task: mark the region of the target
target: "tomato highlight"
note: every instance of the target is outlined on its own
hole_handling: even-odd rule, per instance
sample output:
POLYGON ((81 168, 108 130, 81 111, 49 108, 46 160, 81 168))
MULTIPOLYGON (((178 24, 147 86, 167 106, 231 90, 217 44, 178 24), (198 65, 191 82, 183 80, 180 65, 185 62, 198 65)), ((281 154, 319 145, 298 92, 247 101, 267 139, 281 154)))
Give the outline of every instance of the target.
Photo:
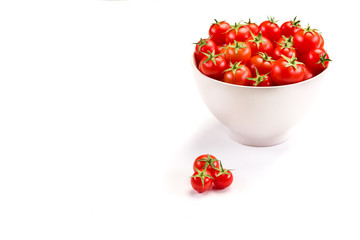
POLYGON ((217 80, 231 84, 257 87, 262 86, 276 86, 296 83, 313 78, 325 70, 328 66, 331 60, 328 53, 324 48, 324 38, 316 29, 312 29, 309 25, 305 28, 301 27, 300 21, 297 17, 278 25, 274 17, 269 17, 258 25, 250 20, 246 22, 242 20, 231 25, 225 21, 216 21, 210 26, 208 38, 201 38, 196 44, 194 55, 196 64, 200 72, 209 77, 217 80), (258 76, 262 76, 261 81, 258 76))

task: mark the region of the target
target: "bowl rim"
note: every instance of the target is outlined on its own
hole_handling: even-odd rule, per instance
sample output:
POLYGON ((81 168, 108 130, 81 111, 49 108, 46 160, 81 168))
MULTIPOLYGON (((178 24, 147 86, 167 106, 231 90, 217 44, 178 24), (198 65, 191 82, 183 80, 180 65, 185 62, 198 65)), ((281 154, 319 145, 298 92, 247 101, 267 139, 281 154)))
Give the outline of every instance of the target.
POLYGON ((251 86, 240 85, 228 83, 218 80, 211 78, 200 72, 200 71, 196 66, 195 54, 193 53, 192 52, 191 63, 192 67, 200 74, 204 77, 212 81, 214 81, 220 84, 231 86, 239 88, 258 89, 271 89, 284 88, 289 87, 302 85, 310 82, 315 80, 323 75, 324 75, 325 71, 326 73, 328 68, 327 68, 322 72, 319 74, 309 79, 299 82, 285 85, 271 86, 263 86, 259 87, 251 86))

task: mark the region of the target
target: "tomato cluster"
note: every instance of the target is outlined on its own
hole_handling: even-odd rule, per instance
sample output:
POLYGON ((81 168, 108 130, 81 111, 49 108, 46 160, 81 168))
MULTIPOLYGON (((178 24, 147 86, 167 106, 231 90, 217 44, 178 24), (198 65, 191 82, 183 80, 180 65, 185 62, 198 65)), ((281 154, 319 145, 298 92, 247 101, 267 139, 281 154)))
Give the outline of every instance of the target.
POLYGON ((324 40, 322 36, 316 29, 311 29, 309 25, 305 28, 300 27, 300 21, 295 18, 293 20, 285 22, 279 26, 276 22, 274 18, 270 18, 258 25, 250 21, 246 22, 242 21, 231 25, 225 21, 216 21, 211 26, 209 30, 209 37, 205 39, 201 39, 196 45, 194 54, 197 66, 200 71, 207 76, 227 83, 250 86, 271 86, 291 84, 303 81, 316 76, 327 68, 330 60, 328 55, 324 48, 324 40))
POLYGON ((233 176, 230 170, 223 168, 221 161, 216 158, 213 155, 205 154, 196 158, 193 164, 194 173, 191 177, 191 185, 197 192, 201 193, 206 191, 211 188, 213 183, 216 188, 223 189, 229 187, 233 181, 233 176))

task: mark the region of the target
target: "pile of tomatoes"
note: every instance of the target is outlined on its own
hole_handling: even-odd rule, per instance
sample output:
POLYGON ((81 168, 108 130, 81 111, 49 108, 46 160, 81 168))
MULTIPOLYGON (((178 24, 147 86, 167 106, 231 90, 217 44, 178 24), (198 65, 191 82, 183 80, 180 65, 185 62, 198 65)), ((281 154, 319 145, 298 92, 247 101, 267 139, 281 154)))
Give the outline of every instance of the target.
POLYGON ((246 22, 242 21, 231 25, 225 21, 216 21, 211 26, 209 30, 209 37, 205 39, 201 39, 196 44, 194 55, 198 69, 207 76, 227 83, 250 86, 270 86, 291 84, 303 81, 316 76, 327 68, 330 60, 328 55, 324 48, 324 40, 321 34, 315 29, 311 29, 309 25, 305 28, 300 27, 300 21, 295 18, 293 20, 285 22, 279 26, 276 22, 274 18, 270 17, 265 21, 258 25, 250 21, 246 22))
POLYGON ((227 188, 232 184, 233 180, 233 175, 229 169, 224 169, 222 165, 221 161, 212 155, 208 154, 204 154, 197 157, 194 162, 193 165, 194 174, 191 177, 191 185, 197 192, 201 193, 206 191, 210 189, 213 184, 216 188, 221 189, 227 188))

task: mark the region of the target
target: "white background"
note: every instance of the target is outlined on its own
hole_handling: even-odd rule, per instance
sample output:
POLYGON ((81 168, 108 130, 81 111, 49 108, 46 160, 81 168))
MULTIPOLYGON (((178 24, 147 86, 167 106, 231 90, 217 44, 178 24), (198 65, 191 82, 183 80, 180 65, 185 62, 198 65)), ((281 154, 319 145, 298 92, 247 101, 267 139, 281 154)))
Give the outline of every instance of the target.
POLYGON ((358 9, 353 1, 303 1, 299 2, 279 1, 98 1, 90 0, 28 1, 1 1, 0 9, 0 239, 88 239, 195 239, 201 237, 207 239, 360 239, 360 205, 359 103, 360 99, 358 9), (190 58, 196 41, 207 36, 207 31, 214 18, 234 22, 250 18, 260 24, 267 16, 274 16, 282 22, 298 16, 304 26, 308 23, 322 32, 325 39, 325 47, 333 61, 330 65, 328 77, 317 102, 300 124, 295 128, 292 138, 278 146, 263 148, 246 147, 230 140, 222 127, 206 108, 198 94, 191 71, 190 58), (202 153, 211 153, 223 161, 225 167, 235 169, 233 186, 225 190, 214 190, 201 194, 194 192, 189 184, 193 160, 202 153))

